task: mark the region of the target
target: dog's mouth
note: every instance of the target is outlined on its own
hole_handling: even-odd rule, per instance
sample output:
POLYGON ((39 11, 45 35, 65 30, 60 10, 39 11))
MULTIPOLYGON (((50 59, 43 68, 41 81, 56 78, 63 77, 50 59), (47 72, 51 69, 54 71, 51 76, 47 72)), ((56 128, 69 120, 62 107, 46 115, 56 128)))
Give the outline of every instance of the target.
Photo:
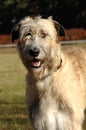
POLYGON ((34 58, 30 61, 32 62, 30 63, 32 68, 40 68, 42 66, 43 62, 43 61, 39 59, 34 58))

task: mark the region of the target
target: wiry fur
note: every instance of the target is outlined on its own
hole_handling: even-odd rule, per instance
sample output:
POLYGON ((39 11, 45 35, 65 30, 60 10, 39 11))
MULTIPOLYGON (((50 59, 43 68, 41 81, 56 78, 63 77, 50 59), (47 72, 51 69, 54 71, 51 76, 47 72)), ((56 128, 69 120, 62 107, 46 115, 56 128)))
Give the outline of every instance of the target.
POLYGON ((86 105, 86 52, 82 49, 78 48, 71 48, 70 46, 70 49, 66 51, 61 50, 60 45, 58 41, 57 36, 58 29, 56 30, 54 22, 51 18, 45 19, 39 18, 41 17, 33 18, 27 17, 23 20, 13 29, 12 34, 13 40, 14 40, 19 37, 19 40, 18 47, 21 58, 24 64, 28 71, 27 78, 27 82, 26 97, 28 114, 31 124, 32 125, 34 129, 41 130, 81 130, 82 124, 84 117, 84 112, 86 105), (33 46, 37 47, 40 49, 40 53, 38 57, 39 59, 43 60, 43 64, 40 68, 34 69, 30 67, 30 63, 31 58, 27 52, 29 47, 33 47, 33 46), (15 35, 17 31, 18 36, 15 36, 15 35), (28 32, 32 34, 28 35, 27 34, 28 32), (62 64, 61 62, 62 59, 62 64))

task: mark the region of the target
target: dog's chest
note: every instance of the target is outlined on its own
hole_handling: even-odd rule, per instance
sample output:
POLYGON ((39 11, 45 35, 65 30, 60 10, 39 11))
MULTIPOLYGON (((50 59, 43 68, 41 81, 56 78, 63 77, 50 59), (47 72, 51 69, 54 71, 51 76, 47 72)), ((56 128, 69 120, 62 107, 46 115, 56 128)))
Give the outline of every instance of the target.
POLYGON ((66 129, 66 125, 69 124, 70 124, 70 117, 68 116, 68 112, 63 109, 65 108, 61 109, 60 110, 61 105, 59 108, 59 104, 62 105, 59 103, 56 104, 55 100, 53 98, 46 95, 46 97, 43 97, 39 103, 39 107, 37 113, 36 112, 35 123, 35 127, 39 130, 58 130, 56 129, 60 130, 64 130, 66 129))
POLYGON ((58 87, 58 84, 56 84, 54 78, 48 77, 46 79, 42 79, 42 80, 37 82, 37 86, 36 86, 39 92, 39 102, 37 110, 37 113, 35 113, 35 119, 34 123, 35 127, 39 130, 65 130, 68 123, 70 127, 70 120, 71 120, 69 116, 68 116, 70 112, 71 112, 64 100, 61 99, 60 94, 61 93, 56 92, 57 94, 57 96, 54 96, 55 91, 54 88, 58 87))
POLYGON ((41 79, 37 81, 36 86, 36 87, 38 90, 38 91, 42 93, 42 90, 44 92, 45 91, 46 92, 50 90, 51 89, 53 89, 51 88, 58 85, 56 84, 55 83, 53 74, 52 76, 46 76, 45 78, 41 78, 41 79))

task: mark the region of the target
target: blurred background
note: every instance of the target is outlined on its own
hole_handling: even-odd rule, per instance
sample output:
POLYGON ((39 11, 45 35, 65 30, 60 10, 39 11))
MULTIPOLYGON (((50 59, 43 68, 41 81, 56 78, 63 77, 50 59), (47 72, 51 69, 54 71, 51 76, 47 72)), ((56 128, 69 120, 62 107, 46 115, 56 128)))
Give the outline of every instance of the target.
POLYGON ((86 39, 86 8, 85 1, 83 0, 4 0, 0 0, 0 34, 5 34, 0 37, 0 44, 4 44, 8 42, 10 43, 9 36, 6 35, 9 34, 10 34, 12 27, 21 19, 25 16, 33 16, 42 15, 42 17, 47 18, 49 16, 53 16, 53 19, 58 21, 59 22, 67 29, 69 36, 70 39, 78 40, 79 39, 86 39), (3 40, 4 38, 4 42, 3 40), (5 40, 6 38, 6 42, 5 40))

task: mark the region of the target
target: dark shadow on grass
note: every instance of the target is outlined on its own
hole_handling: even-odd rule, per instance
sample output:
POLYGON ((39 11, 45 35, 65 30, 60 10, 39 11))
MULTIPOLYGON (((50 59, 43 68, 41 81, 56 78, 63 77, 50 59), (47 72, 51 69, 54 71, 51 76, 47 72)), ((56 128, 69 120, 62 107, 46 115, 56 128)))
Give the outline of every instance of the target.
POLYGON ((18 130, 18 129, 21 130, 29 130, 28 127, 29 129, 28 117, 27 119, 26 105, 23 103, 11 103, 3 101, 0 101, 0 124, 2 125, 2 129, 0 129, 1 130, 9 130, 7 129, 15 130, 13 129, 18 130))
POLYGON ((11 123, 24 124, 28 123, 28 122, 27 118, 21 118, 23 117, 19 118, 8 118, 10 117, 6 118, 8 117, 4 118, 5 117, 1 118, 0 119, 3 123, 9 122, 8 123, 10 124, 11 123))
POLYGON ((14 103, 2 102, 4 103, 0 102, 0 114, 3 115, 6 113, 10 115, 19 114, 26 114, 26 105, 23 103, 14 103))
POLYGON ((13 104, 11 105, 15 104, 13 105, 20 104, 21 105, 25 103, 23 102, 17 102, 19 101, 15 102, 10 102, 2 100, 0 100, 0 105, 6 104, 9 105, 13 104))

